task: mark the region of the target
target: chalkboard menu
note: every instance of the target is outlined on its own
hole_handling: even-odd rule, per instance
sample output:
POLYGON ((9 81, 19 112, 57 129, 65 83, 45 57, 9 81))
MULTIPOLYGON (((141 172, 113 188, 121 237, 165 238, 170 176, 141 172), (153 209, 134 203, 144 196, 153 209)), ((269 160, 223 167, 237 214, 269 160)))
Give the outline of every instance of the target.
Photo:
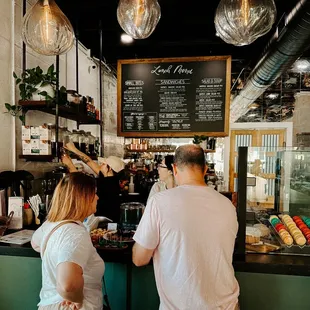
POLYGON ((217 56, 213 57, 179 58, 118 60, 118 135, 128 137, 191 137, 195 135, 220 136, 228 136, 229 130, 231 56, 217 56))

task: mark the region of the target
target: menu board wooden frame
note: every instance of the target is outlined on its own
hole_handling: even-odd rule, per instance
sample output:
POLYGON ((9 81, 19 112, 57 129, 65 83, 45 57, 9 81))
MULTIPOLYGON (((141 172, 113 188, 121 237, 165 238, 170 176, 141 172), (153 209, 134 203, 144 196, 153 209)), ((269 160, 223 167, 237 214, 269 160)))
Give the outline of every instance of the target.
POLYGON ((203 135, 211 137, 224 137, 229 135, 230 107, 230 98, 231 76, 231 56, 203 56, 199 57, 192 57, 170 58, 135 59, 119 60, 118 59, 117 72, 117 132, 118 136, 129 137, 143 137, 147 138, 158 137, 192 137, 195 135, 203 135), (127 132, 122 130, 122 88, 123 83, 122 76, 122 66, 125 64, 140 64, 163 63, 186 62, 203 62, 216 61, 219 60, 226 60, 226 77, 225 100, 224 130, 220 132, 172 132, 167 131, 153 132, 139 131, 131 132, 127 132))

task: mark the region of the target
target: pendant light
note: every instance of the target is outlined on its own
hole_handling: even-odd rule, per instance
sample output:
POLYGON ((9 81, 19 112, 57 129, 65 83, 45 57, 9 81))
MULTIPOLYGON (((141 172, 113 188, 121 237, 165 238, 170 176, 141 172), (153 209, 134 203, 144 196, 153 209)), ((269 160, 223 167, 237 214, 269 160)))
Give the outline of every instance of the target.
POLYGON ((160 6, 156 0, 120 0, 118 5, 117 12, 117 18, 120 25, 123 30, 130 36, 135 39, 144 39, 150 36, 155 29, 158 23, 161 16, 161 11, 160 6))
POLYGON ((73 45, 74 41, 74 31, 72 25, 68 19, 53 0, 38 0, 36 4, 26 13, 23 20, 22 33, 23 40, 26 45, 30 47, 38 53, 44 55, 50 55, 48 56, 64 54, 69 51, 73 45))
POLYGON ((276 19, 276 7, 273 0, 221 0, 216 11, 215 20, 215 26, 218 36, 227 43, 239 46, 248 45, 255 41, 259 37, 269 32, 276 19))

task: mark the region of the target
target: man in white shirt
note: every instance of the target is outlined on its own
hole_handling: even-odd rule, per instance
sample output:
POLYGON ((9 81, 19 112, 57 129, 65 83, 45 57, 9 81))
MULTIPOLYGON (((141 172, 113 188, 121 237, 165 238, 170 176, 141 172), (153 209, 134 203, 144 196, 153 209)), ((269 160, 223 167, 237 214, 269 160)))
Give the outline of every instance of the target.
POLYGON ((154 269, 157 287, 161 303, 160 310, 231 310, 238 309, 239 286, 235 278, 232 263, 232 258, 238 226, 235 208, 229 200, 214 190, 207 187, 204 181, 204 176, 206 172, 204 153, 200 147, 193 145, 183 145, 176 150, 173 170, 178 187, 154 195, 148 203, 143 216, 134 237, 136 243, 133 249, 133 261, 136 266, 142 266, 148 264, 153 256, 154 269))

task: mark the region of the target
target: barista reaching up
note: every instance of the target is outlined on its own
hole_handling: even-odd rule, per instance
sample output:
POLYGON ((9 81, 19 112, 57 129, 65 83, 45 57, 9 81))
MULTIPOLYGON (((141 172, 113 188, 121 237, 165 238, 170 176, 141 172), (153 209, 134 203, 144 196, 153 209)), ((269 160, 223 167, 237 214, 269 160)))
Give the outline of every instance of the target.
MULTIPOLYGON (((65 145, 66 149, 75 154, 98 175, 97 184, 97 194, 99 198, 97 205, 97 210, 96 215, 104 216, 109 218, 115 222, 119 222, 120 212, 120 176, 124 169, 124 162, 119 158, 115 156, 110 156, 106 158, 98 157, 98 163, 92 160, 89 156, 78 150, 72 142, 65 145)), ((76 172, 77 170, 72 161, 68 155, 62 155, 62 163, 67 166, 70 172, 76 172)))

